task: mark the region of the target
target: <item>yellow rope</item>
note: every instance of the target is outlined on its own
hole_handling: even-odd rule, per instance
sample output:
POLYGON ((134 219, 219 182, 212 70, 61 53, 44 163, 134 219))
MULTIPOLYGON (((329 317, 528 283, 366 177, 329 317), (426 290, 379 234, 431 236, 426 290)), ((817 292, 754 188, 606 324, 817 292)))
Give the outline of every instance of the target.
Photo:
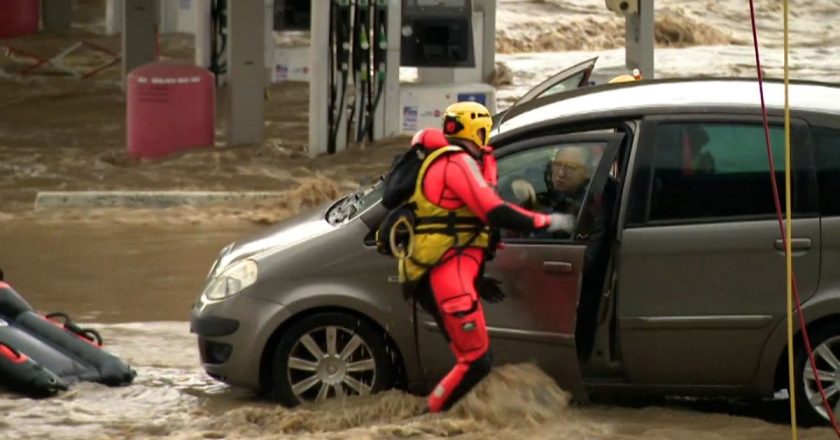
POLYGON ((786 218, 785 225, 786 247, 785 252, 786 258, 787 314, 788 348, 789 392, 789 396, 791 419, 791 434, 793 440, 797 440, 796 404, 794 359, 793 308, 793 291, 792 286, 793 280, 792 249, 791 245, 792 239, 792 212, 791 189, 791 155, 790 132, 790 114, 788 89, 789 83, 789 71, 788 56, 789 52, 788 37, 789 32, 788 25, 788 0, 783 0, 784 32, 784 114, 785 136, 785 186, 786 218))

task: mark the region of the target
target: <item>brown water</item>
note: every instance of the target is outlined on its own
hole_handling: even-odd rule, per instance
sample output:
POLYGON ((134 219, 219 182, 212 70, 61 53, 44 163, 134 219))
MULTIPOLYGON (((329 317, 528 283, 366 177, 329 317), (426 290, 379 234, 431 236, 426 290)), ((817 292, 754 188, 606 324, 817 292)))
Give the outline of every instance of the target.
POLYGON ((192 302, 203 287, 204 276, 221 248, 236 237, 256 227, 236 223, 210 227, 185 223, 179 225, 108 222, 43 222, 39 224, 11 221, 0 223, 0 265, 6 274, 6 280, 29 300, 34 307, 50 311, 65 311, 80 320, 108 323, 117 322, 187 320, 192 302))
MULTIPOLYGON (((0 221, 0 260, 9 281, 40 312, 64 310, 84 324, 101 330, 107 349, 131 363, 139 373, 133 385, 116 389, 85 382, 52 399, 34 400, 0 392, 0 438, 41 439, 78 439, 155 438, 178 439, 307 438, 320 439, 451 438, 484 439, 489 436, 501 439, 540 438, 569 439, 789 439, 785 402, 750 404, 715 402, 624 401, 620 407, 609 401, 582 407, 569 403, 568 395, 540 370, 530 364, 497 367, 491 375, 447 415, 421 415, 423 398, 398 391, 290 410, 265 401, 246 391, 233 389, 208 377, 200 368, 194 336, 188 332, 188 310, 217 251, 228 242, 265 226, 220 213, 213 222, 198 221, 180 211, 172 211, 166 220, 140 211, 127 221, 128 211, 92 220, 47 215, 0 221)), ((800 430, 802 439, 833 439, 827 428, 800 430)))

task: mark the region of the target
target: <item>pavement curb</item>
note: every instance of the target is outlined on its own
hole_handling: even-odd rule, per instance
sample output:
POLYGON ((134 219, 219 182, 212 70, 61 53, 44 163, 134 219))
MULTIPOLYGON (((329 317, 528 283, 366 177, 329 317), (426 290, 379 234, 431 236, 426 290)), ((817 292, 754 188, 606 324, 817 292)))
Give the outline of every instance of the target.
POLYGON ((281 192, 239 192, 217 191, 45 191, 38 192, 34 204, 34 210, 69 208, 105 208, 116 207, 143 208, 162 208, 178 206, 192 206, 228 203, 251 202, 271 200, 280 200, 288 194, 281 192))

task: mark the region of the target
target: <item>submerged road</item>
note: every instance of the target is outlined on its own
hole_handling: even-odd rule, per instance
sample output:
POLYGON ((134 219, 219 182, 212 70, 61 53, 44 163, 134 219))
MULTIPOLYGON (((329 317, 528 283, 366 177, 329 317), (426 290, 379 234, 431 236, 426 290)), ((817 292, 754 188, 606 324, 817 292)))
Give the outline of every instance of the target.
MULTIPOLYGON (((189 333, 188 312, 217 253, 226 243, 265 227, 242 221, 127 222, 101 220, 45 221, 15 219, 0 221, 0 266, 7 272, 7 279, 39 312, 65 311, 78 321, 101 331, 108 349, 132 364, 139 372, 134 384, 118 389, 85 382, 52 399, 34 400, 0 392, 0 437, 22 439, 132 439, 150 438, 183 439, 296 438, 336 439, 421 438, 513 439, 530 438, 575 439, 790 439, 786 418, 787 402, 736 404, 724 402, 671 402, 659 401, 603 402, 581 407, 568 403, 567 395, 544 374, 530 364, 500 367, 453 411, 443 415, 421 415, 423 398, 396 391, 369 397, 290 410, 210 379, 200 368, 194 336, 189 333)), ((833 439, 828 428, 800 429, 801 439, 833 439)))

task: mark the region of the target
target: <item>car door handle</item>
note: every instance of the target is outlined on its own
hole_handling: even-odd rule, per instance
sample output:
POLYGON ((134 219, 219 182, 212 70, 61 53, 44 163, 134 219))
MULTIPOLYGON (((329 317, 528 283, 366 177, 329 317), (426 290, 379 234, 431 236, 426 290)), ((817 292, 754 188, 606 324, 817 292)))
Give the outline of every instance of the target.
MULTIPOLYGON (((791 247, 792 251, 800 251, 809 250, 811 247, 811 239, 807 238, 793 238, 791 241, 791 247)), ((785 251, 785 247, 783 239, 777 239, 775 242, 775 249, 781 251, 785 251)))
POLYGON ((547 261, 543 263, 543 268, 544 272, 554 274, 572 273, 573 268, 572 263, 561 261, 547 261))

